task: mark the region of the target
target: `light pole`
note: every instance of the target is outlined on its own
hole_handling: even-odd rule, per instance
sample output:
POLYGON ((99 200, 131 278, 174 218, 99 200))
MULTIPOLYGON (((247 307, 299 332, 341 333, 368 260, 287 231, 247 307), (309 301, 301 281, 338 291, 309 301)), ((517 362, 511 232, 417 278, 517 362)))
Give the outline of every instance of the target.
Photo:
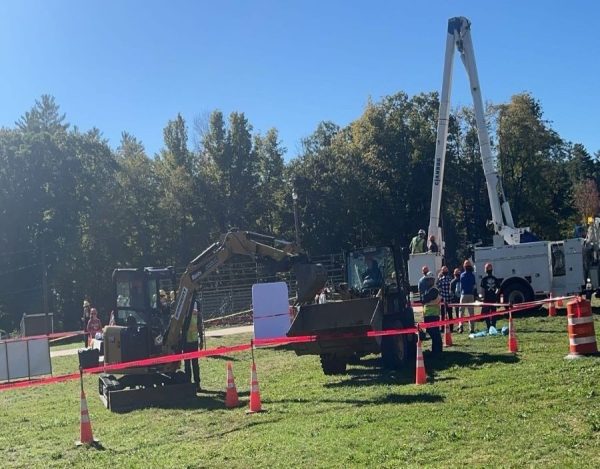
POLYGON ((295 232, 295 239, 296 245, 299 249, 300 245, 299 229, 298 210, 297 202, 298 198, 298 195, 295 190, 295 188, 292 189, 293 209, 294 216, 295 232))

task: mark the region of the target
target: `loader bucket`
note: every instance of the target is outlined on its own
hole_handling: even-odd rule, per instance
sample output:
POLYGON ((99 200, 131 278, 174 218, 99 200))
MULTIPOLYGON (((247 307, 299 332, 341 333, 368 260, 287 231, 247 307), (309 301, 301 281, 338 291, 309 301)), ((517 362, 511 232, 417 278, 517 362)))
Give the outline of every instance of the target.
POLYGON ((321 264, 300 263, 293 266, 293 270, 297 281, 297 301, 300 303, 312 301, 325 285, 327 279, 327 275, 325 269, 321 264))
POLYGON ((300 306, 297 314, 287 333, 288 337, 311 335, 323 336, 314 342, 292 344, 291 346, 298 355, 332 353, 349 356, 355 353, 377 353, 379 349, 379 339, 360 335, 373 330, 381 330, 382 324, 382 307, 378 298, 361 298, 353 300, 320 304, 312 304, 300 306), (359 337, 347 338, 348 334, 356 333, 359 337), (335 336, 347 336, 338 338, 335 336))

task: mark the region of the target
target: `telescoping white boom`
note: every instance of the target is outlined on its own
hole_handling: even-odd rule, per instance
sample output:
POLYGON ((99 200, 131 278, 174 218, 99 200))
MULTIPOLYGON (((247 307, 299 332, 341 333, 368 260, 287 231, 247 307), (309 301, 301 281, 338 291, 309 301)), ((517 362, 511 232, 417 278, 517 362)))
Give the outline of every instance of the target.
POLYGON ((466 17, 455 17, 448 20, 448 25, 442 87, 439 110, 432 190, 430 217, 428 231, 429 235, 435 235, 443 254, 444 245, 442 231, 440 227, 440 209, 443 184, 450 106, 451 85, 455 50, 458 50, 468 76, 474 107, 479 144, 491 210, 494 233, 494 245, 501 245, 505 242, 510 245, 519 244, 523 233, 527 232, 530 228, 519 228, 515 227, 509 204, 504 194, 501 181, 491 150, 490 140, 486 124, 481 90, 476 66, 475 57, 470 28, 471 24, 466 17))

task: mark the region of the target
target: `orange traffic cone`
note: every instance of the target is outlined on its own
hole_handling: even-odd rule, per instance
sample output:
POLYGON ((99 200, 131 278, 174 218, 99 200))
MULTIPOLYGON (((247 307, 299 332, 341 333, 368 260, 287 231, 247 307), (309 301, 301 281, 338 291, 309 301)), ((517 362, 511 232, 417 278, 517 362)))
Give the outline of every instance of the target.
POLYGON ((508 347, 508 351, 511 353, 517 353, 518 351, 518 345, 515 332, 513 323, 512 314, 509 313, 509 332, 508 347))
POLYGON ((415 384, 419 385, 427 383, 427 377, 424 365, 424 361, 421 342, 417 332, 417 342, 416 365, 416 379, 415 384))
POLYGON ((233 408, 238 406, 239 402, 237 390, 235 385, 231 362, 227 362, 227 386, 226 391, 225 404, 226 408, 233 408))
POLYGON ((76 446, 86 445, 91 446, 98 445, 98 441, 94 439, 87 405, 86 397, 83 388, 82 372, 81 374, 81 389, 80 412, 80 440, 75 442, 76 446))
POLYGON ((262 410, 259 388, 256 370, 255 362, 253 360, 251 370, 251 386, 250 397, 249 410, 246 411, 246 413, 256 413, 264 411, 262 410))
POLYGON ((444 341, 445 348, 446 347, 454 346, 453 345, 452 337, 450 327, 447 323, 445 326, 444 341))
MULTIPOLYGON (((552 317, 556 316, 556 307, 553 301, 549 303, 548 313, 548 317, 552 317)), ((552 299, 552 295, 551 291, 549 297, 551 301, 552 299)))

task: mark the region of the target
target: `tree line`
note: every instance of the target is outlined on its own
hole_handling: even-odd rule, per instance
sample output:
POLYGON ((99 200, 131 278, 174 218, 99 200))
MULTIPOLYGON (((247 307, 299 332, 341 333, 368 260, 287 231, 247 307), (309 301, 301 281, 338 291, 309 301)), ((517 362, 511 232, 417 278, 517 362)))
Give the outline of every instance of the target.
MULTIPOLYGON (((68 328, 77 326, 83 296, 88 296, 102 310, 111 307, 111 271, 117 267, 185 265, 230 226, 295 239, 293 204, 297 203, 302 244, 311 254, 323 254, 366 245, 391 244, 404 248, 420 227, 427 229, 439 102, 437 92, 410 96, 401 92, 367 103, 362 115, 346 126, 324 121, 302 143, 300 153, 287 160, 276 129, 258 134, 242 111, 225 116, 218 109, 192 129, 195 146, 190 147, 189 127, 180 114, 168 122, 163 131, 164 147, 155 155, 148 155, 141 141, 124 131, 117 149, 112 149, 98 128, 83 131, 69 123, 52 96, 43 95, 12 127, 0 130, 0 329, 13 330, 23 314, 44 310, 44 290, 48 307, 68 328)), ((488 120, 497 164, 517 226, 529 226, 545 240, 573 236, 573 227, 598 212, 598 184, 600 180, 600 150, 592 155, 580 144, 564 141, 544 117, 541 103, 529 94, 517 94, 508 103, 487 105, 488 120)), ((486 222, 491 217, 472 108, 456 108, 450 119, 442 208, 442 219, 449 264, 465 256, 474 243, 492 241, 486 222)))

